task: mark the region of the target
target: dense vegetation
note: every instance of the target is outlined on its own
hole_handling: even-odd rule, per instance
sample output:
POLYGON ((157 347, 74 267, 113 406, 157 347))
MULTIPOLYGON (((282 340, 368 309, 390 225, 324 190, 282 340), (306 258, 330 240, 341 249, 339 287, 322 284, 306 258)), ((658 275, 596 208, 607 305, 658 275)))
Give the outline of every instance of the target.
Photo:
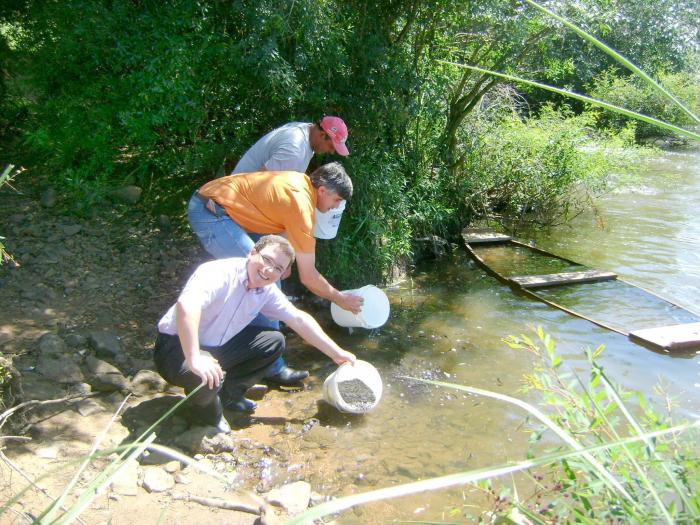
MULTIPOLYGON (((313 120, 324 114, 339 114, 349 123, 351 156, 344 162, 358 189, 337 240, 322 247, 321 261, 332 280, 344 285, 385 277, 395 261, 411 256, 411 239, 432 233, 450 237, 467 222, 484 216, 551 221, 570 213, 585 189, 599 189, 621 159, 581 149, 590 142, 629 144, 629 123, 578 107, 564 108, 560 97, 530 89, 517 93, 497 78, 454 67, 446 62, 463 62, 584 91, 588 89, 682 125, 689 124, 680 114, 670 113, 612 66, 610 59, 530 6, 514 1, 393 0, 381 2, 298 0, 293 2, 174 0, 167 1, 13 0, 0 10, 1 105, 0 132, 6 146, 3 161, 32 167, 26 175, 56 186, 80 213, 117 187, 132 183, 144 188, 142 204, 155 212, 183 216, 185 200, 196 186, 227 170, 261 134, 289 120, 313 120)), ((577 3, 551 2, 547 4, 671 83, 685 88, 678 95, 697 105, 698 89, 690 73, 697 48, 698 4, 686 0, 636 1, 587 0, 577 3)))

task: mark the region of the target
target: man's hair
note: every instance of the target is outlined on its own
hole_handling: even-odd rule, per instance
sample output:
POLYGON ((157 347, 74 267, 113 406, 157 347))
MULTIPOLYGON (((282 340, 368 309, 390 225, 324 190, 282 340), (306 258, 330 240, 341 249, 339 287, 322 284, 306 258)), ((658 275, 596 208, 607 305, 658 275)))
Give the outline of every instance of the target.
POLYGON ((268 246, 278 246, 283 253, 289 257, 290 261, 290 266, 295 262, 295 250, 287 239, 278 235, 270 234, 272 235, 266 235, 262 237, 255 243, 254 248, 257 253, 260 253, 262 249, 268 246))
POLYGON ((335 192, 340 196, 347 201, 351 199, 353 191, 353 187, 352 182, 342 165, 338 162, 333 162, 321 166, 312 172, 309 176, 314 187, 317 188, 324 186, 328 189, 335 192))

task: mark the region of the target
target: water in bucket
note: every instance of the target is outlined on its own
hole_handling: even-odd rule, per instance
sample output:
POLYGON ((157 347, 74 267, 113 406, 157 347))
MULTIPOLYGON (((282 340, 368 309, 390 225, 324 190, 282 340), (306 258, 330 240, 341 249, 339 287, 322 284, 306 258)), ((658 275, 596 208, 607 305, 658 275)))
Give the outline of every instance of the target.
POLYGON ((354 314, 348 310, 344 310, 334 303, 331 304, 331 313, 334 321, 341 326, 350 327, 360 327, 370 329, 377 328, 385 324, 388 319, 390 311, 390 303, 385 293, 380 289, 372 285, 368 285, 355 290, 348 290, 347 292, 352 294, 361 296, 364 300, 362 309, 358 314, 354 314))
POLYGON ((323 394, 326 401, 342 412, 359 414, 368 412, 376 407, 382 395, 383 387, 381 378, 376 368, 366 361, 358 360, 354 365, 348 363, 342 365, 334 372, 328 376, 323 385, 323 394))

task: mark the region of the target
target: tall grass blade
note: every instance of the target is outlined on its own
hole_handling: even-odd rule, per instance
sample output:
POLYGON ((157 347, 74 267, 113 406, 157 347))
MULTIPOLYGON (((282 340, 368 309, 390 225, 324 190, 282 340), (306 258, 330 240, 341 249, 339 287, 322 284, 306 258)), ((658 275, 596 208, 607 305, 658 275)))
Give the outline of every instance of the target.
POLYGON ((70 481, 64 489, 61 495, 53 506, 53 509, 48 512, 44 518, 46 522, 51 522, 56 510, 61 507, 66 498, 76 484, 85 468, 89 465, 91 458, 97 450, 100 444, 125 405, 131 395, 130 394, 124 398, 124 399, 110 419, 108 423, 94 442, 89 454, 80 466, 70 481))
POLYGON ((522 83, 543 89, 586 102, 592 105, 601 107, 648 123, 684 136, 696 141, 700 141, 700 134, 698 134, 666 122, 596 99, 570 91, 519 77, 464 64, 441 60, 443 63, 484 73, 516 82, 522 83))
MULTIPOLYGON (((677 476, 672 472, 667 463, 656 451, 654 443, 648 439, 643 440, 653 456, 659 463, 662 469, 675 489, 675 493, 681 500, 687 510, 691 511, 700 523, 700 513, 690 500, 686 489, 679 481, 677 476)), ((634 418, 625 405, 619 393, 612 383, 610 382, 602 369, 598 368, 598 372, 605 388, 610 396, 618 405, 622 413, 634 430, 639 436, 644 435, 644 431, 634 418)))
MULTIPOLYGON (((123 466, 127 460, 133 456, 132 449, 136 447, 142 451, 145 447, 142 442, 148 441, 149 445, 155 438, 155 434, 151 434, 152 430, 165 420, 192 396, 202 388, 204 384, 201 384, 167 411, 151 425, 134 441, 126 446, 122 453, 115 459, 96 477, 82 494, 79 499, 76 505, 81 504, 83 509, 97 495, 97 491, 90 491, 96 487, 103 487, 110 482, 123 466), (82 505, 84 498, 89 498, 86 504, 82 505)), ((55 502, 44 510, 38 519, 41 521, 46 520, 47 516, 52 515, 57 507, 55 502)))
POLYGON ((122 462, 110 464, 106 470, 84 489, 77 501, 69 508, 69 510, 52 522, 42 520, 42 523, 53 523, 56 525, 66 525, 72 522, 101 492, 104 488, 124 467, 130 459, 135 459, 156 438, 156 434, 153 433, 138 444, 127 449, 130 452, 122 462))
POLYGON ((426 491, 431 491, 493 478, 535 467, 541 467, 550 463, 617 447, 622 445, 641 441, 645 438, 649 439, 686 431, 692 428, 700 428, 700 420, 657 431, 647 433, 643 436, 634 436, 610 443, 592 446, 585 449, 545 455, 537 458, 504 465, 473 470, 385 488, 332 500, 312 508, 301 514, 294 517, 287 521, 285 525, 302 525, 325 516, 336 513, 354 506, 413 494, 426 491))
POLYGON ((527 3, 560 22, 597 47, 643 79, 650 86, 675 104, 685 113, 698 124, 700 124, 700 118, 697 116, 672 94, 668 91, 632 62, 619 53, 563 17, 532 0, 523 0, 527 3))
MULTIPOLYGON (((644 470, 626 446, 621 446, 623 452, 636 471, 638 478, 645 487, 654 500, 661 514, 669 525, 673 525, 674 521, 663 502, 660 496, 644 470)), ((596 413, 607 426, 609 432, 617 439, 620 437, 615 427, 606 415, 605 411, 601 406, 596 396, 592 395, 590 391, 584 387, 583 390, 594 408, 596 413)), ((621 397, 617 403, 619 408, 622 402, 621 397)))
MULTIPOLYGON (((543 413, 535 407, 519 399, 486 390, 456 384, 437 381, 414 378, 407 378, 430 384, 459 390, 504 401, 519 407, 527 411, 538 419, 549 428, 567 444, 572 448, 580 451, 585 449, 580 443, 573 438, 564 430, 543 413)), ((612 474, 591 455, 587 453, 583 453, 582 455, 598 474, 601 480, 612 489, 618 492, 632 505, 637 507, 637 503, 628 492, 612 474)))

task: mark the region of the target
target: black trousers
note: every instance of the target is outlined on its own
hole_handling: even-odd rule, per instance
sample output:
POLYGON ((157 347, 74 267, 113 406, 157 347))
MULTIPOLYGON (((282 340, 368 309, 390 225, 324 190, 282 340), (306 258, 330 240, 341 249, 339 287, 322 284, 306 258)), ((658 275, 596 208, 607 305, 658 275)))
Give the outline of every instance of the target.
MULTIPOLYGON (((225 378, 218 388, 205 386, 190 399, 190 414, 193 419, 205 424, 217 424, 223 413, 222 406, 219 394, 222 388, 226 389, 227 396, 234 399, 242 396, 248 388, 264 377, 267 369, 283 353, 285 346, 285 338, 281 332, 258 326, 248 326, 220 347, 204 347, 200 349, 215 358, 226 373, 225 378)), ((154 360, 157 371, 169 383, 183 387, 188 394, 202 383, 202 379, 187 368, 179 336, 159 333, 155 343, 154 360)))

